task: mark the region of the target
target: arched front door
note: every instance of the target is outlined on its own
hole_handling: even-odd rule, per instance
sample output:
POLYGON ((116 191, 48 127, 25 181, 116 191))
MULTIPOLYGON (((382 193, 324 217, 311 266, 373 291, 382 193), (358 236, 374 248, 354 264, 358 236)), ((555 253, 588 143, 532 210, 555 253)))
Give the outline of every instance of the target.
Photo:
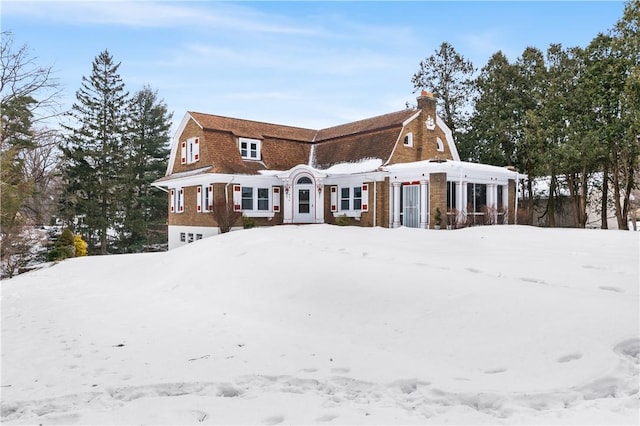
POLYGON ((303 175, 296 178, 294 182, 293 199, 293 223, 314 223, 315 219, 315 206, 316 202, 315 191, 315 185, 312 177, 305 175, 303 175))

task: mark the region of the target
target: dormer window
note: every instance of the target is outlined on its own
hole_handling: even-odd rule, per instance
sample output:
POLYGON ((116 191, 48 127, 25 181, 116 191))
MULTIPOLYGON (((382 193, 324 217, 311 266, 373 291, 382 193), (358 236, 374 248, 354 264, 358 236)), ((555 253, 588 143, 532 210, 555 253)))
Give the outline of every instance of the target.
POLYGON ((411 147, 413 146, 413 137, 412 133, 408 133, 404 138, 404 146, 411 147))
POLYGON ((241 155, 242 159, 255 160, 260 160, 261 158, 260 147, 261 149, 261 141, 257 139, 242 138, 242 136, 239 140, 239 148, 241 155))

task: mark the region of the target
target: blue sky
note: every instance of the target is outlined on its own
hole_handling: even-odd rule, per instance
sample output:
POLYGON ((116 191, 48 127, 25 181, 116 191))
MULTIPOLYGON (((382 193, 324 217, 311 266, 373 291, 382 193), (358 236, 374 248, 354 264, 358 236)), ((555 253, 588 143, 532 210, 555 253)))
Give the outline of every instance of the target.
POLYGON ((607 32, 623 14, 623 1, 591 2, 480 2, 446 2, 424 1, 398 2, 217 2, 210 1, 112 2, 101 1, 37 2, 2 0, 2 31, 12 31, 17 44, 27 44, 40 65, 52 66, 64 90, 63 106, 69 108, 74 101, 83 76, 90 76, 92 60, 106 48, 121 65, 119 71, 131 94, 149 83, 174 113, 174 124, 179 122, 187 110, 313 128, 322 128, 403 109, 406 102, 416 103, 410 78, 418 70, 419 62, 434 52, 445 40, 480 69, 494 52, 502 50, 513 62, 528 45, 546 50, 550 43, 584 47, 600 32, 607 32))

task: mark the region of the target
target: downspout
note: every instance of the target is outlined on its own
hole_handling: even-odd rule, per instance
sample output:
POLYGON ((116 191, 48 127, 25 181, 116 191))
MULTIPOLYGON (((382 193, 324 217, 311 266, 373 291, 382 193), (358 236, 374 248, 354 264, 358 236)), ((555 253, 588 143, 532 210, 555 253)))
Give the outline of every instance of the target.
POLYGON ((377 227, 377 211, 376 206, 377 208, 377 181, 374 177, 374 195, 373 214, 373 227, 377 227))
POLYGON ((519 175, 517 171, 516 172, 515 192, 515 204, 514 221, 514 225, 517 225, 518 209, 518 189, 520 184, 519 181, 519 175))
POLYGON ((225 203, 228 207, 228 186, 232 184, 235 178, 234 176, 225 186, 225 203))

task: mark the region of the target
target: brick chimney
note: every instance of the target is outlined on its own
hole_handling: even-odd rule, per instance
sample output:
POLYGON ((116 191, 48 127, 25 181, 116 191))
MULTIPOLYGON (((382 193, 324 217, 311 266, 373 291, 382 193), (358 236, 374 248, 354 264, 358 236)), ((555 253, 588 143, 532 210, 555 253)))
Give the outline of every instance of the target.
POLYGON ((418 108, 424 110, 429 113, 435 115, 435 106, 436 100, 433 93, 422 90, 420 96, 417 97, 417 104, 418 108))

